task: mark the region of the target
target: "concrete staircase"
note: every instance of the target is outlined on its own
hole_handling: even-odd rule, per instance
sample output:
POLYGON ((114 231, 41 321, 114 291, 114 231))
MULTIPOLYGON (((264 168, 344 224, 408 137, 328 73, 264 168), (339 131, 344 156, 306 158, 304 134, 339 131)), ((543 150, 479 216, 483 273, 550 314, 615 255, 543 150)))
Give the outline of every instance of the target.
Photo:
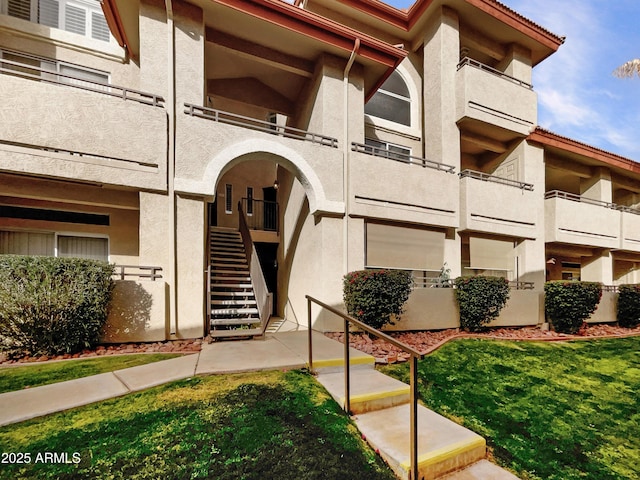
POLYGON ((259 315, 243 242, 239 232, 230 228, 210 227, 210 309, 211 314, 210 337, 242 337, 262 335, 261 321, 259 315))
MULTIPOLYGON (((372 364, 363 364, 351 368, 350 378, 351 392, 350 404, 354 421, 368 442, 385 460, 400 479, 408 479, 410 466, 410 431, 409 386, 375 370, 372 364)), ((445 478, 449 480, 518 480, 514 475, 484 459, 486 455, 486 443, 484 438, 420 405, 418 409, 418 478, 426 480, 445 478)), ((317 379, 340 405, 344 406, 344 368, 318 368, 317 379)))

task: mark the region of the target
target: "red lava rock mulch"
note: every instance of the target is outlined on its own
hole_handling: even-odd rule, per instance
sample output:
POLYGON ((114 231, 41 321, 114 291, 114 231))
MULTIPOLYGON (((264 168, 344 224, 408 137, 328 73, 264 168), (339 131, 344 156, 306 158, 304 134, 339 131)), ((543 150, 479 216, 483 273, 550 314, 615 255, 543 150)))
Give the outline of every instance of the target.
POLYGON ((110 344, 97 346, 94 350, 83 350, 81 353, 52 356, 25 357, 13 360, 8 359, 2 354, 0 354, 0 365, 41 362, 52 360, 59 360, 83 358, 91 358, 101 356, 128 354, 153 353, 192 353, 201 351, 202 339, 190 339, 188 340, 177 340, 161 342, 149 343, 110 344))
MULTIPOLYGON (((611 324, 595 324, 584 326, 576 335, 569 335, 541 329, 537 327, 509 328, 500 328, 492 329, 482 333, 469 334, 456 329, 433 331, 399 332, 385 332, 394 338, 425 354, 434 351, 448 341, 454 338, 482 338, 516 340, 558 341, 624 337, 640 335, 640 326, 631 329, 619 327, 611 324)), ((407 361, 410 356, 397 347, 379 338, 372 339, 367 335, 360 333, 351 333, 349 340, 350 346, 365 353, 372 355, 376 358, 376 363, 386 364, 407 361)), ((325 336, 344 343, 344 334, 341 332, 327 332, 325 336)))

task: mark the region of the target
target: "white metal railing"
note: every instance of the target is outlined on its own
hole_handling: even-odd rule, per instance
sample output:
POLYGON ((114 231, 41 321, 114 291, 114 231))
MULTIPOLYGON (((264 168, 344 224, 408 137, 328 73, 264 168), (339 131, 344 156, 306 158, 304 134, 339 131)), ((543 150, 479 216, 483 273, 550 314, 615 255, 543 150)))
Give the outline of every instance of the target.
POLYGON ((90 80, 71 75, 55 72, 28 64, 4 59, 0 58, 0 73, 53 84, 76 88, 136 102, 158 107, 163 107, 164 100, 162 96, 148 93, 107 83, 90 80))
POLYGON ((460 178, 470 178, 477 179, 483 181, 497 183, 514 187, 529 191, 533 191, 534 187, 533 184, 522 182, 488 174, 482 172, 466 169, 459 173, 460 178))
POLYGON ((579 195, 557 190, 553 190, 545 193, 545 199, 559 198, 576 202, 589 204, 603 207, 613 209, 618 209, 618 205, 614 203, 592 199, 579 195))
POLYGON ((430 168, 450 173, 454 173, 455 167, 453 166, 427 159, 385 149, 355 142, 352 142, 352 151, 363 153, 409 164, 420 166, 426 168, 430 168))
POLYGON ((239 126, 275 135, 296 139, 308 141, 318 144, 336 148, 338 147, 338 140, 332 137, 327 136, 291 127, 277 125, 269 122, 224 111, 186 103, 184 113, 191 116, 202 118, 222 123, 239 126))
POLYGON ((473 67, 487 72, 507 80, 513 83, 528 89, 532 90, 533 86, 529 83, 523 81, 512 76, 506 74, 500 71, 478 61, 470 58, 466 57, 461 60, 457 66, 457 70, 460 70, 463 66, 468 65, 473 67))

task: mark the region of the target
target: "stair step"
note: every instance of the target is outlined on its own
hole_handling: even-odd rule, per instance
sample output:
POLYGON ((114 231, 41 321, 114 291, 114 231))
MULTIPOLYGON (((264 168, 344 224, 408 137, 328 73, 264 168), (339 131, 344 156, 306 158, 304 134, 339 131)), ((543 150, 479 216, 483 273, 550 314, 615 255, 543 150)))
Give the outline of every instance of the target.
POLYGON ((242 265, 246 266, 247 264, 246 258, 230 257, 223 256, 217 255, 212 255, 211 257, 212 263, 222 264, 237 265, 242 265))
POLYGON ((225 267, 230 268, 228 267, 235 268, 233 267, 238 268, 244 267, 246 269, 248 265, 247 266, 246 260, 245 262, 239 263, 226 263, 216 262, 209 264, 213 267, 225 267))
POLYGON ((229 326, 244 325, 248 325, 260 323, 260 318, 255 318, 248 317, 244 318, 220 318, 211 320, 211 326, 229 326))
POLYGON ((211 305, 222 305, 226 306, 245 305, 255 305, 257 304, 256 300, 255 300, 230 299, 232 300, 211 300, 211 305))
POLYGON ((246 256, 244 252, 224 252, 216 250, 211 252, 212 257, 213 256, 220 257, 222 256, 227 257, 231 257, 246 258, 246 256))
POLYGON ((212 287, 219 288, 226 288, 245 289, 251 289, 253 288, 251 284, 237 283, 215 283, 212 287))
POLYGON ((487 460, 481 460, 464 469, 447 475, 441 478, 443 480, 519 480, 518 477, 487 460))
MULTIPOLYGON (((358 414, 382 409, 408 403, 410 399, 410 390, 409 385, 385 375, 375 369, 359 369, 353 371, 350 376, 351 384, 351 391, 350 406, 352 414, 358 414)), ((317 379, 327 390, 338 404, 344 406, 345 402, 344 393, 344 368, 337 372, 326 373, 319 369, 317 379)))
POLYGON ((242 315, 257 314, 259 313, 257 308, 224 308, 220 309, 211 309, 211 315, 242 315))
POLYGON ((226 291, 211 291, 211 296, 239 297, 246 297, 244 298, 254 297, 254 293, 252 292, 248 292, 226 291))
MULTIPOLYGON (((486 454, 486 443, 484 438, 469 430, 418 404, 418 478, 436 479, 447 473, 467 467, 484 458, 486 454)), ((374 449, 379 450, 380 454, 394 471, 399 478, 407 479, 410 466, 409 436, 410 430, 410 405, 406 404, 357 415, 354 419, 357 427, 374 449), (402 442, 397 439, 407 440, 402 442)))
POLYGON ((216 287, 214 286, 219 282, 250 282, 252 278, 248 277, 238 277, 227 276, 223 277, 212 277, 211 282, 212 280, 212 287, 216 287))
POLYGON ((257 336, 262 335, 262 328, 255 328, 253 329, 248 329, 226 330, 211 330, 209 335, 213 338, 232 337, 240 337, 257 336))
POLYGON ((247 276, 251 274, 247 267, 243 270, 235 266, 225 266, 233 269, 221 267, 214 268, 211 270, 212 274, 221 275, 238 275, 247 276))

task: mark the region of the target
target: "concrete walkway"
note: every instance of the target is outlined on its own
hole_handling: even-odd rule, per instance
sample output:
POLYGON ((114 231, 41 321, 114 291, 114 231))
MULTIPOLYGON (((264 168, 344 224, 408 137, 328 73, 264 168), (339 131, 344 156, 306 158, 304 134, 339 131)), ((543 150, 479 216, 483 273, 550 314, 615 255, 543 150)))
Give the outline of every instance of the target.
MULTIPOLYGON (((274 333, 267 333, 264 340, 220 341, 203 345, 201 352, 145 365, 59 383, 12 392, 0 394, 0 426, 7 425, 142 390, 169 382, 199 375, 235 373, 277 369, 294 369, 308 366, 308 332, 303 328, 290 328, 280 325, 274 333)), ((351 348, 350 358, 353 392, 351 397, 354 419, 358 427, 402 479, 408 477, 408 386, 375 371, 373 357, 351 348)), ((469 467, 446 478, 453 480, 513 480, 518 478, 482 459, 485 455, 484 439, 456 424, 420 406, 419 419, 420 474, 426 478, 439 478, 447 471, 469 467)), ((319 332, 313 332, 313 369, 318 371, 318 379, 339 403, 343 404, 344 366, 344 345, 328 338, 319 332)))

